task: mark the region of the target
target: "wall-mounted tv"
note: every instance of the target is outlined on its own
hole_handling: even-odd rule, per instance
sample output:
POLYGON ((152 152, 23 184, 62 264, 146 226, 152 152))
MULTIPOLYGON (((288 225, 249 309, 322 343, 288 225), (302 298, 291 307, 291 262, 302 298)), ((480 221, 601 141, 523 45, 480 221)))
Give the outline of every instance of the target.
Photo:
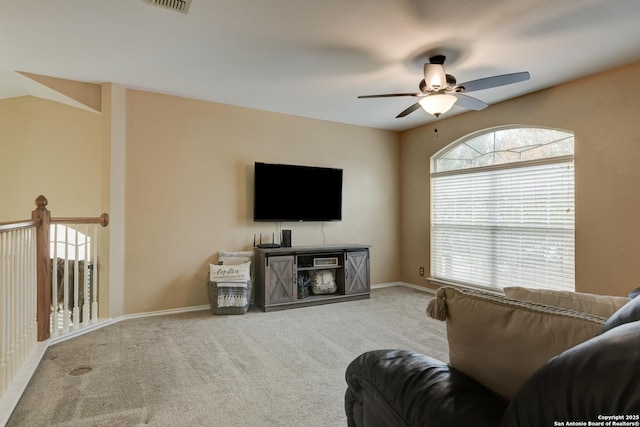
POLYGON ((286 222, 291 221, 340 221, 342 217, 342 191, 343 169, 294 165, 274 164, 255 162, 254 171, 254 221, 286 222))

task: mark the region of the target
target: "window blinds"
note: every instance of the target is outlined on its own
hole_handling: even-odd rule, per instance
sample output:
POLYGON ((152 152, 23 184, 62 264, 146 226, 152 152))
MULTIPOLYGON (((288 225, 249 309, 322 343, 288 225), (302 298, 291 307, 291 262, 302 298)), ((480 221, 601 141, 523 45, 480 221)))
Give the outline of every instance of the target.
POLYGON ((432 174, 432 222, 431 226, 432 244, 432 276, 436 279, 495 288, 510 286, 520 286, 562 290, 574 290, 575 253, 574 242, 574 162, 565 158, 560 162, 532 165, 514 168, 481 170, 452 174, 432 174))

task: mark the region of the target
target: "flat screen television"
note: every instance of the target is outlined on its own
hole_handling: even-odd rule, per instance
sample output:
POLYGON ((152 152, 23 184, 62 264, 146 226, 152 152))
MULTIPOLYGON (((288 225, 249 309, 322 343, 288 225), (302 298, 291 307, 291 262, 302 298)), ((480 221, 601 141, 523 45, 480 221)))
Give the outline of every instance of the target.
POLYGON ((254 221, 286 222, 293 221, 340 221, 342 217, 342 191, 343 169, 294 165, 274 164, 255 162, 254 171, 254 221))

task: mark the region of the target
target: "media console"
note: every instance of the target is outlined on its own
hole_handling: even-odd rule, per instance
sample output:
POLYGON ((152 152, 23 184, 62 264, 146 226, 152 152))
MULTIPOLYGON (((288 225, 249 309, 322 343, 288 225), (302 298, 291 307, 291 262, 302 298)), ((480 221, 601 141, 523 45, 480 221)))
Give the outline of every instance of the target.
POLYGON ((255 248, 255 304, 264 311, 272 311, 299 307, 370 298, 370 288, 369 245, 352 245, 283 247, 279 248, 255 248), (298 281, 303 281, 316 274, 326 275, 335 281, 335 293, 304 296, 299 294, 298 281))

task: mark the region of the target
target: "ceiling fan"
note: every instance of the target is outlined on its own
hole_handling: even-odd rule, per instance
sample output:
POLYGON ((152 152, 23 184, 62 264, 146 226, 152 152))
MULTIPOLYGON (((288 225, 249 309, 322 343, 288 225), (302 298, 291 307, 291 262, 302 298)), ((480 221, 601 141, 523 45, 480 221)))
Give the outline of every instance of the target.
POLYGON ((455 77, 445 73, 443 66, 446 58, 443 54, 430 57, 429 62, 424 64, 424 77, 419 84, 420 93, 400 93, 357 96, 360 98, 375 98, 408 96, 421 98, 413 104, 398 114, 396 118, 404 117, 421 107, 431 114, 437 117, 446 112, 455 104, 464 108, 475 110, 481 110, 487 107, 486 103, 476 98, 464 95, 463 92, 469 92, 492 88, 529 80, 530 76, 528 72, 521 72, 488 77, 457 84, 455 77))

